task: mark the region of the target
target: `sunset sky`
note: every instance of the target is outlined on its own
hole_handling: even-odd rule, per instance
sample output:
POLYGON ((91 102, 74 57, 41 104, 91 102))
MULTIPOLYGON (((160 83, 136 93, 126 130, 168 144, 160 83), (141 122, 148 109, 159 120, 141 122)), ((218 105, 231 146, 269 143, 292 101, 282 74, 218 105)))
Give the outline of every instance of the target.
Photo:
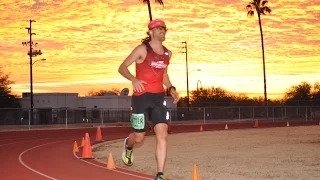
MULTIPOLYGON (((10 79, 16 83, 12 86, 13 92, 20 95, 24 92, 30 92, 30 80, 28 46, 22 46, 22 42, 29 41, 29 35, 25 28, 29 26, 29 19, 36 20, 32 25, 34 34, 33 43, 37 42, 38 46, 34 48, 43 52, 41 56, 34 57, 33 62, 46 57, 46 61, 36 62, 33 66, 34 93, 57 92, 77 92, 81 96, 85 95, 91 90, 95 90, 116 88, 121 89, 127 87, 131 90, 131 83, 120 75, 117 71, 119 65, 127 56, 146 34, 147 26, 149 19, 147 5, 138 0, 83 0, 79 1, 63 0, 7 0, 0 2, 1 19, 0 38, 0 69, 4 72, 10 74, 10 79)), ((199 79, 203 87, 221 87, 230 92, 245 93, 251 96, 263 96, 263 72, 260 33, 256 14, 253 18, 247 17, 246 6, 250 0, 164 0, 164 7, 151 1, 153 19, 160 18, 165 20, 169 30, 164 45, 171 50, 173 54, 169 68, 170 79, 180 92, 182 96, 186 94, 186 61, 183 40, 188 42, 189 84, 190 91, 196 89, 199 79)), ((313 85, 320 77, 320 0, 270 0, 268 5, 272 10, 271 14, 262 17, 265 46, 267 85, 268 98, 282 97, 285 90, 305 80, 313 85)), ((130 69, 134 74, 134 65, 130 69)))

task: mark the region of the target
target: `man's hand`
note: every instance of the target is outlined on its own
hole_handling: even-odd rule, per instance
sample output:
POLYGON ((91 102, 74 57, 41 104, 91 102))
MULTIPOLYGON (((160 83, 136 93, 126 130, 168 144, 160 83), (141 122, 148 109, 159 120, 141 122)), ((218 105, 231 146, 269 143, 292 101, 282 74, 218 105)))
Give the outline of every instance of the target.
POLYGON ((145 90, 144 85, 145 84, 147 84, 145 81, 137 79, 138 78, 134 78, 132 81, 133 89, 133 91, 138 92, 143 92, 145 90))
POLYGON ((179 95, 175 88, 171 88, 169 93, 170 93, 174 100, 173 103, 176 104, 180 99, 179 95))

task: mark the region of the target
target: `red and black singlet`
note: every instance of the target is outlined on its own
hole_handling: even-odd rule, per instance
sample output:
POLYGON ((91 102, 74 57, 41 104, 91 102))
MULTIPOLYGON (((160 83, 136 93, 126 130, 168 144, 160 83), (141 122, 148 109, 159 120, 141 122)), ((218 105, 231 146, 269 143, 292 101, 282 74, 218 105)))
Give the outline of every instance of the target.
POLYGON ((141 63, 136 63, 136 78, 137 78, 146 82, 148 84, 144 84, 145 90, 146 91, 140 92, 134 92, 133 95, 140 95, 146 92, 155 93, 157 93, 164 92, 163 81, 164 70, 168 67, 170 58, 168 49, 164 46, 163 45, 164 51, 165 52, 161 55, 155 53, 149 43, 145 43, 147 50, 147 54, 145 60, 141 63))

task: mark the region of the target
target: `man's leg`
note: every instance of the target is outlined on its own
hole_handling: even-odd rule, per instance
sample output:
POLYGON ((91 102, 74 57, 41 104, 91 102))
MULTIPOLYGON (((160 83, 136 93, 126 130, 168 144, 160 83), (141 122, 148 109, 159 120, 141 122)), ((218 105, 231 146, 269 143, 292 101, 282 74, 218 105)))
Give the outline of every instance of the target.
POLYGON ((165 123, 159 123, 155 125, 154 129, 156 136, 156 153, 157 167, 157 171, 161 173, 163 173, 166 160, 167 152, 167 143, 168 129, 168 125, 165 123))
POLYGON ((145 128, 146 124, 145 119, 145 114, 143 113, 132 113, 131 118, 131 124, 134 131, 133 133, 129 134, 129 136, 125 139, 124 144, 122 155, 122 159, 125 165, 131 166, 133 163, 134 158, 133 153, 133 146, 137 143, 139 143, 143 141, 145 136, 145 128))
POLYGON ((155 178, 155 180, 166 180, 166 179, 163 173, 164 171, 166 161, 167 151, 168 126, 167 124, 169 118, 167 112, 166 101, 165 103, 164 97, 162 93, 158 93, 160 94, 154 94, 154 96, 149 98, 154 102, 152 106, 151 119, 154 125, 154 130, 156 137, 156 150, 155 154, 157 163, 157 174, 155 178))
POLYGON ((126 146, 129 147, 129 148, 134 146, 134 144, 139 143, 141 143, 144 139, 146 132, 134 132, 130 134, 129 135, 127 141, 126 146))
POLYGON ((122 154, 122 159, 125 165, 130 166, 133 164, 134 159, 133 152, 133 148, 134 144, 139 143, 143 141, 145 136, 145 132, 136 132, 129 134, 129 136, 125 139, 124 144, 124 146, 122 154))

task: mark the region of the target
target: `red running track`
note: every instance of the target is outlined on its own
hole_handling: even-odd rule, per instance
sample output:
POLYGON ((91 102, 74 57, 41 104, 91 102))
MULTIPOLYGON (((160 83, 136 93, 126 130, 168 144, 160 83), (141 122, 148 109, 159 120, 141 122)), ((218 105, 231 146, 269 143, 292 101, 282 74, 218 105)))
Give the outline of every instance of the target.
MULTIPOLYGON (((41 180, 45 179, 60 180, 86 180, 91 179, 98 180, 102 179, 106 180, 153 180, 153 175, 148 175, 119 168, 115 170, 110 170, 106 168, 106 164, 90 159, 81 160, 77 156, 82 156, 79 152, 76 157, 73 151, 73 144, 75 140, 80 146, 82 137, 84 137, 85 133, 89 133, 91 141, 91 145, 95 145, 96 128, 82 128, 80 129, 66 129, 46 130, 12 131, 0 132, 0 167, 2 180, 41 180)), ((131 131, 131 127, 105 127, 101 128, 104 141, 119 139, 126 137, 131 131)), ((197 132, 200 128, 200 124, 195 124, 191 125, 171 125, 170 129, 173 133, 192 132, 197 132)), ((228 129, 236 129, 253 128, 254 122, 249 122, 245 123, 228 123, 228 129)), ((225 129, 225 124, 204 124, 202 126, 204 131, 221 130, 225 129)), ((259 127, 280 127, 287 126, 287 122, 259 122, 259 127)), ((312 121, 307 122, 290 122, 290 126, 313 125, 319 125, 318 122, 312 121)))

